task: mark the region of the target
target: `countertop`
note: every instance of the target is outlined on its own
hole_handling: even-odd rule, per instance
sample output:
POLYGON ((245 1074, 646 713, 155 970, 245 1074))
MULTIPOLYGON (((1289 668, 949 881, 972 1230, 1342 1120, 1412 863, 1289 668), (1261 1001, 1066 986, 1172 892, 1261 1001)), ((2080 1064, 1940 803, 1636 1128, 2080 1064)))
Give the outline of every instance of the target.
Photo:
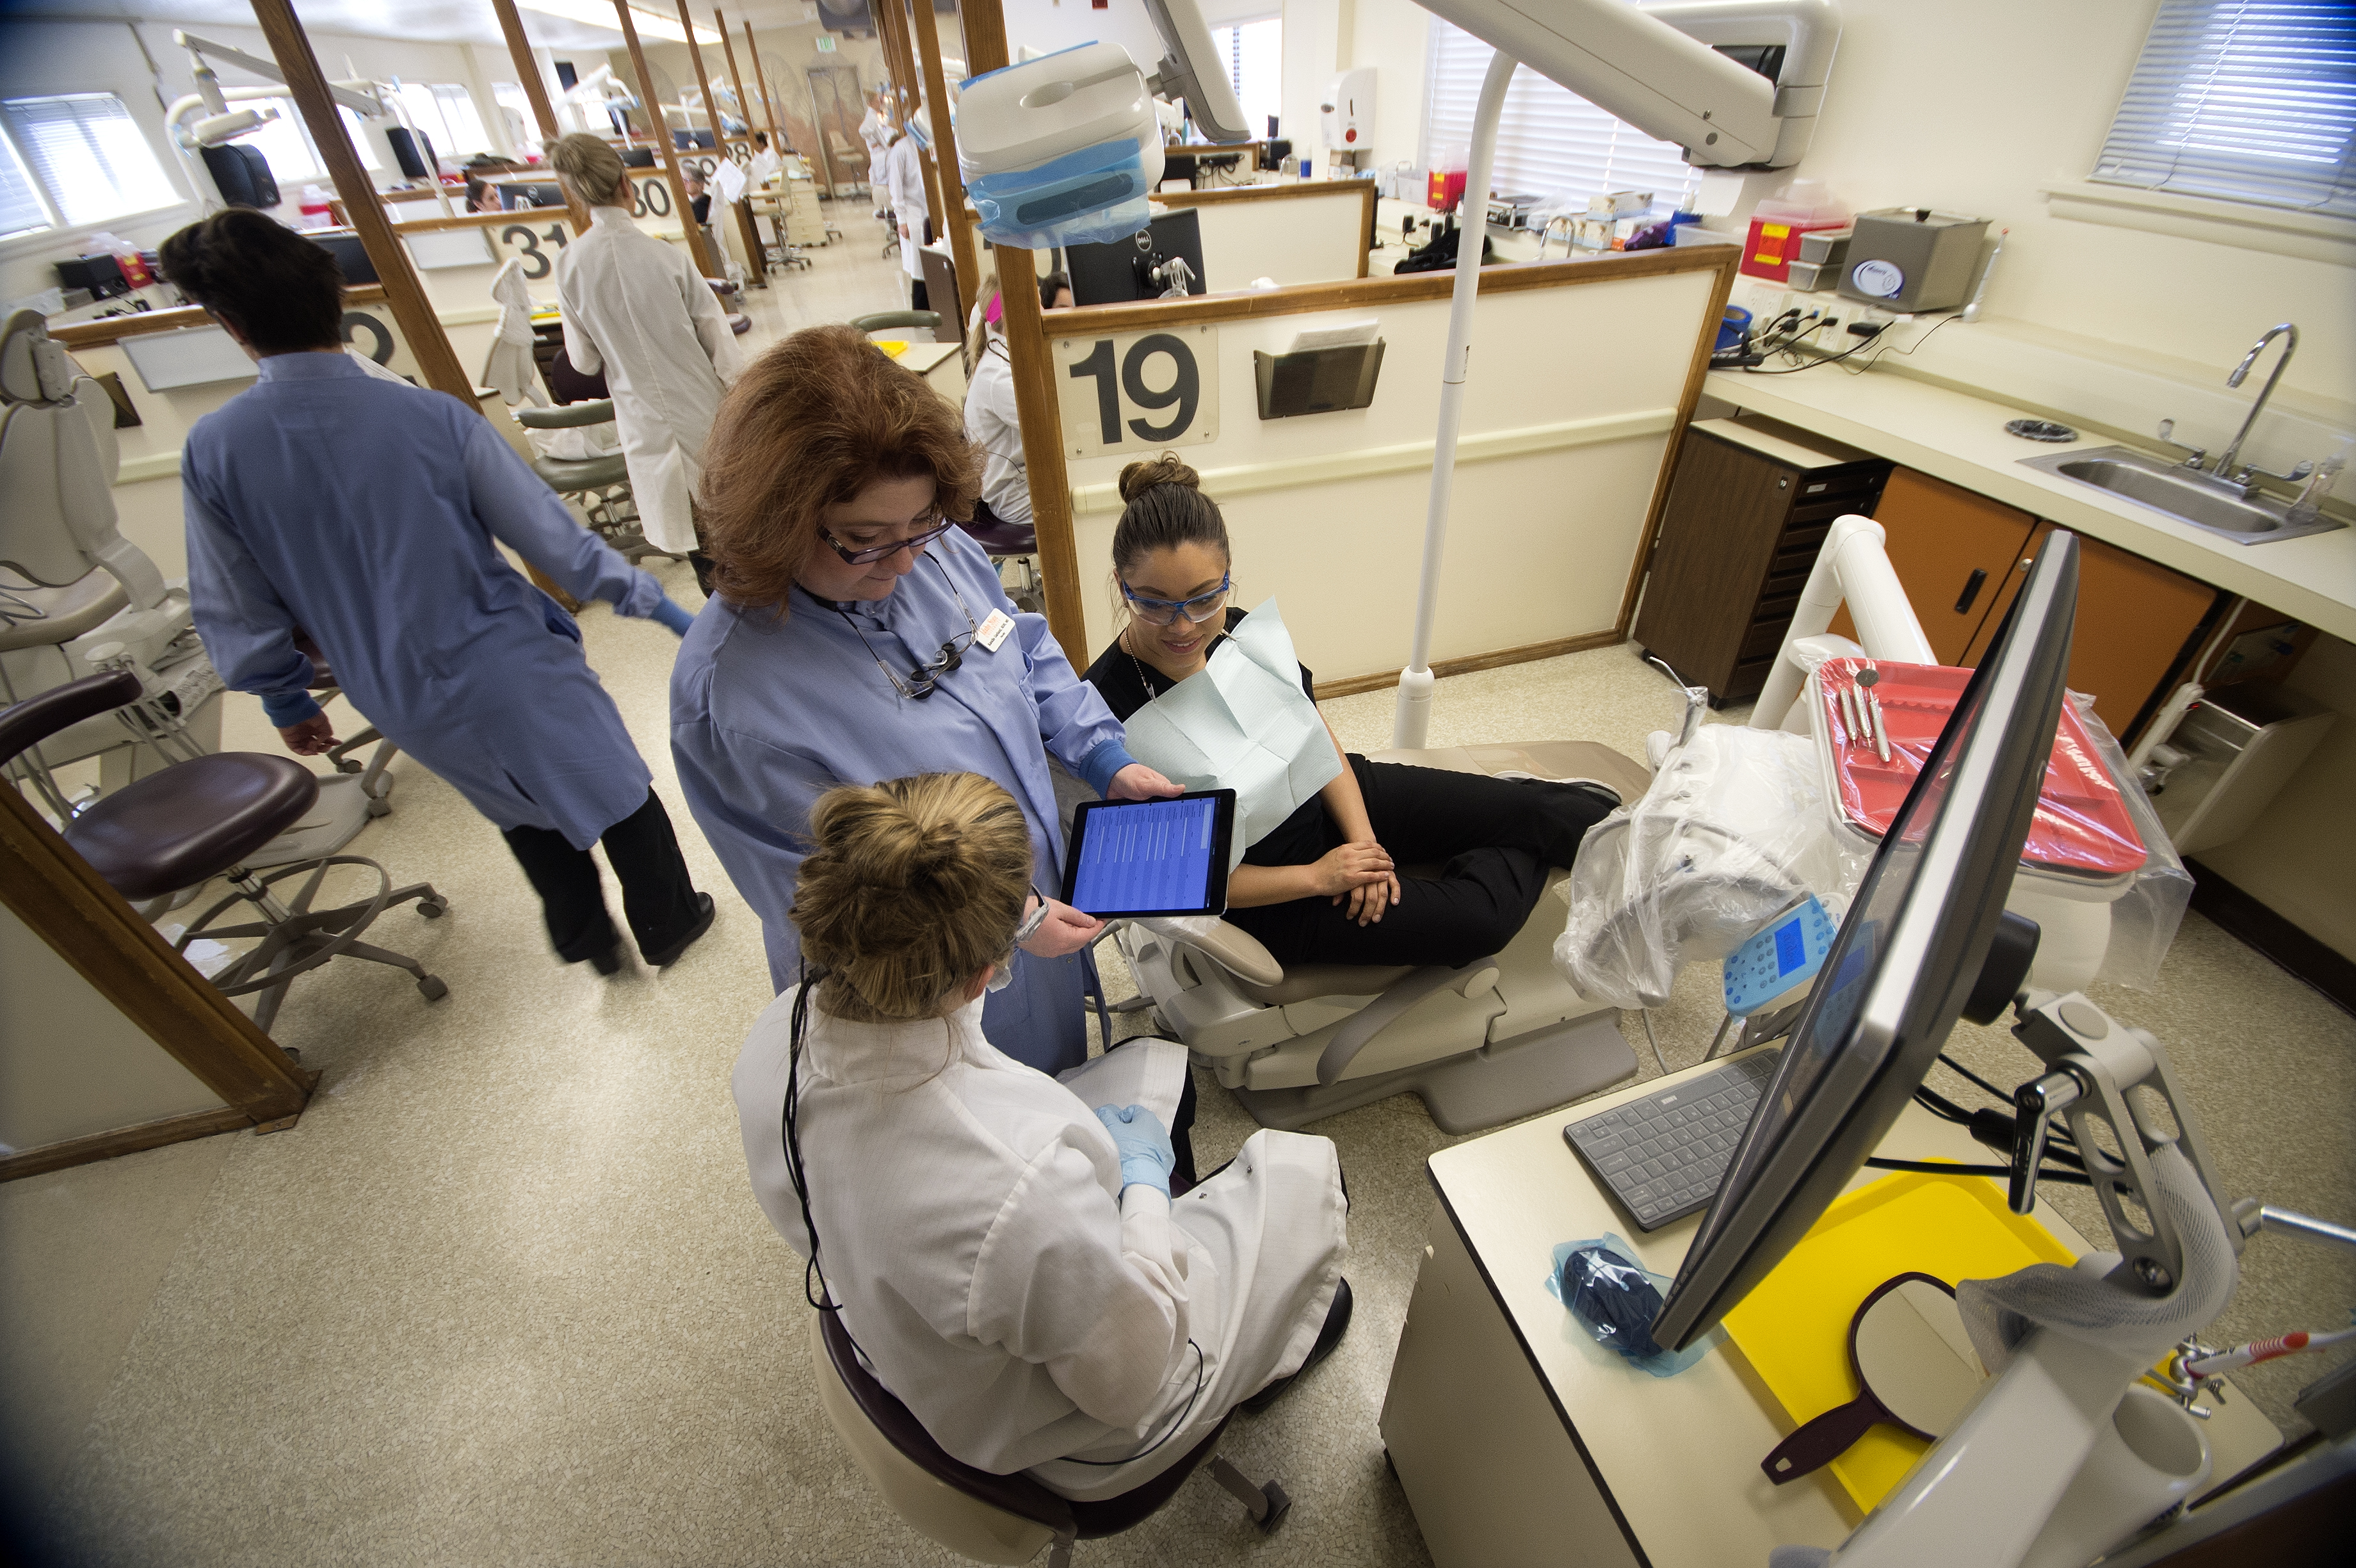
MULTIPOLYGON (((2356 528, 2253 545, 2237 544, 2075 481, 2021 466, 2019 459, 2068 448, 2024 441, 2005 432, 2005 422, 2033 412, 1884 371, 1854 375, 1826 365, 1804 374, 1766 375, 1712 371, 1703 389, 1712 397, 1854 446, 2027 511, 2271 607, 2343 639, 2356 640, 2356 528)), ((2090 448, 2117 444, 2090 434, 2074 445, 2090 448)))

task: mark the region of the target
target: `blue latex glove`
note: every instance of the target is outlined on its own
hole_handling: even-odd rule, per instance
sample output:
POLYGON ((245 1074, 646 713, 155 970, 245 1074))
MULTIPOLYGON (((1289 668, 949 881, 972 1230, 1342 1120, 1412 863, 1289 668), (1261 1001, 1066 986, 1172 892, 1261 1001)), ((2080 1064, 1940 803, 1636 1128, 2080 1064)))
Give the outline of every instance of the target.
POLYGON ((666 596, 653 612, 650 618, 683 639, 693 623, 693 615, 666 596))
POLYGON ((1095 1113, 1113 1138, 1119 1154, 1124 1187, 1142 1182, 1169 1196, 1171 1174, 1174 1167, 1174 1152, 1169 1133, 1151 1109, 1134 1104, 1120 1108, 1097 1107, 1095 1113))

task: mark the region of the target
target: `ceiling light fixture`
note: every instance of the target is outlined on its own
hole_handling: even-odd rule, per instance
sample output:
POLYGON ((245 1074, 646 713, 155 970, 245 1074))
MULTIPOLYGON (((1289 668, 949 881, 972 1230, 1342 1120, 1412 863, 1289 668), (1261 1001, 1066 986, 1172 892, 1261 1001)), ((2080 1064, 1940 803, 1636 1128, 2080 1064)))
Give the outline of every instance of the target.
MULTIPOLYGON (((619 34, 622 30, 610 0, 516 0, 520 7, 619 34)), ((634 5, 634 26, 642 38, 677 43, 688 42, 687 36, 675 19, 666 18, 634 5)), ((720 34, 698 26, 694 30, 697 44, 716 46, 722 42, 720 34)))

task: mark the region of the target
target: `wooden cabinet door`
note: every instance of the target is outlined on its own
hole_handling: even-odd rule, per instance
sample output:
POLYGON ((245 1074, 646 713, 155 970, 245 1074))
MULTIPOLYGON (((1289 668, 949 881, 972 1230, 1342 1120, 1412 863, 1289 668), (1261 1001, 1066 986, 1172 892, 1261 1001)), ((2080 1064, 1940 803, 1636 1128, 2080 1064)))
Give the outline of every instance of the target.
POLYGON ((1721 697, 1738 660, 1794 492, 1796 471, 1745 448, 1697 431, 1681 450, 1663 516, 1657 549, 1632 635, 1639 645, 1668 661, 1685 680, 1704 685, 1721 697))
MULTIPOLYGON (((1886 552, 1939 663, 1965 664, 1966 650, 1982 627, 1996 625, 1988 607, 2019 559, 2037 521, 2029 514, 1903 467, 1892 470, 1873 516, 1886 529, 1886 552)), ((1845 605, 1837 614, 1828 630, 1854 640, 1856 628, 1845 605)))
MULTIPOLYGON (((2067 681, 2070 688, 2094 697, 2096 714, 2124 744, 2131 741, 2134 725, 2180 661, 2190 655, 2221 595, 2213 586, 2082 534, 2077 611, 2067 681)), ((1960 660, 1974 667, 1990 646, 2036 553, 2057 525, 2040 521, 2029 545, 1991 600, 1986 618, 1960 660)))

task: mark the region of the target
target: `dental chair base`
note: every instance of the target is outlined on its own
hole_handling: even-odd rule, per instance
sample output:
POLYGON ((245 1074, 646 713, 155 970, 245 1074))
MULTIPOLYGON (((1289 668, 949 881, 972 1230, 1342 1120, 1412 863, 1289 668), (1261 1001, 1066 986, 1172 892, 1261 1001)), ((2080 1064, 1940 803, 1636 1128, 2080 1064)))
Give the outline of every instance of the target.
MULTIPOLYGON (((1167 1026, 1262 1125, 1288 1130, 1404 1091, 1418 1093, 1439 1125, 1452 1133, 1476 1131, 1562 1104, 1634 1074, 1637 1060, 1618 1029, 1618 1008, 1580 995, 1552 963, 1552 941, 1565 917, 1558 871, 1519 932, 1498 954, 1458 968, 1320 965, 1282 968, 1255 938, 1223 920, 1203 918, 1130 922, 1115 935, 1139 984, 1167 1026)), ((1644 768, 1606 746, 1568 742, 1379 753, 1372 759, 1465 772, 1599 779, 1632 800, 1646 787, 1644 768)))

